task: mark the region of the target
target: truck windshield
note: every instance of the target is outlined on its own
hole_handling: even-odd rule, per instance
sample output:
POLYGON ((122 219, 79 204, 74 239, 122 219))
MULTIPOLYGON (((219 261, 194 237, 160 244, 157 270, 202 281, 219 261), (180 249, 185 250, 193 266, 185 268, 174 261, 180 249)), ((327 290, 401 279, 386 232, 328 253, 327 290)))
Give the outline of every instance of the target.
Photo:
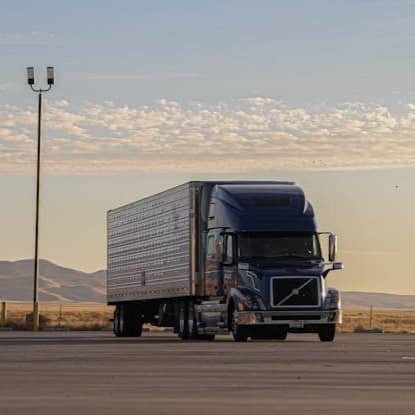
POLYGON ((275 232, 253 233, 247 232, 238 235, 238 257, 241 259, 287 259, 291 258, 306 259, 322 259, 318 235, 314 233, 273 233, 275 232))

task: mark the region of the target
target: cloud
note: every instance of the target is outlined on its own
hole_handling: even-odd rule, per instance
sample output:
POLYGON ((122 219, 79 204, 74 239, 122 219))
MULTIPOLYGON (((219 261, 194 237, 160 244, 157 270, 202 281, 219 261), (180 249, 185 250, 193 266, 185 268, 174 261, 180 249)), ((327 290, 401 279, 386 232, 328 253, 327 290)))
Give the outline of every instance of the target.
POLYGON ((8 83, 0 83, 0 92, 4 92, 9 90, 13 88, 14 84, 10 82, 8 83))
POLYGON ((0 33, 0 46, 3 45, 7 46, 12 45, 14 46, 19 45, 23 46, 30 45, 43 45, 49 43, 56 37, 53 33, 42 32, 38 32, 34 31, 35 32, 15 33, 0 33))
POLYGON ((0 46, 3 45, 7 46, 10 45, 15 46, 22 45, 20 46, 33 45, 44 45, 51 42, 55 37, 55 33, 41 32, 26 32, 24 33, 0 33, 0 46))
POLYGON ((94 80, 127 81, 133 80, 142 81, 163 80, 186 79, 199 79, 204 77, 200 74, 194 73, 154 73, 150 74, 93 74, 87 75, 87 80, 94 80))
MULTIPOLYGON (((85 103, 77 107, 66 101, 46 103, 43 166, 50 172, 69 172, 88 173, 134 171, 230 172, 271 171, 286 169, 311 170, 320 169, 368 169, 392 167, 415 167, 415 105, 409 105, 406 113, 394 115, 387 107, 362 103, 345 103, 336 107, 316 110, 291 106, 270 98, 253 97, 211 104, 199 102, 186 105, 164 99, 145 106, 117 105, 109 101, 101 103, 85 103)), ((33 167, 36 114, 30 109, 4 105, 0 107, 0 172, 24 172, 33 167)))

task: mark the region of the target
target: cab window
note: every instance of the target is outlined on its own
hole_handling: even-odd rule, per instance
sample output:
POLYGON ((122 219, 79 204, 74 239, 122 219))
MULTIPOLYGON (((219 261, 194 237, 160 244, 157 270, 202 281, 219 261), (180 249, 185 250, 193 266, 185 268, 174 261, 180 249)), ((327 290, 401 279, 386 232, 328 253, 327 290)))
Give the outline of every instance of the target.
POLYGON ((215 257, 216 252, 215 247, 215 237, 216 236, 212 235, 208 237, 207 258, 213 260, 215 257))
POLYGON ((228 265, 229 265, 233 263, 233 239, 232 235, 226 235, 225 238, 226 238, 226 242, 224 259, 224 263, 228 265))

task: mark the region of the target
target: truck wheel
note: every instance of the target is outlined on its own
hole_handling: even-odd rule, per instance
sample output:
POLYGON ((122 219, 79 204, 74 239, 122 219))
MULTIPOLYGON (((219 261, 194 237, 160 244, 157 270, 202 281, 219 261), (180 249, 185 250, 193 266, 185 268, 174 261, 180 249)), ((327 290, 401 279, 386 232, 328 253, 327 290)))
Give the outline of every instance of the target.
POLYGON ((137 337, 141 336, 142 332, 142 326, 143 324, 141 316, 138 309, 135 307, 122 304, 117 306, 114 312, 114 319, 113 328, 114 334, 118 337, 137 337))
POLYGON ((122 337, 124 334, 125 325, 124 324, 124 314, 123 305, 120 305, 115 307, 114 313, 113 332, 118 337, 122 337))
POLYGON ((188 310, 188 314, 189 338, 197 340, 213 341, 215 338, 215 334, 208 334, 200 333, 198 327, 198 320, 197 315, 194 304, 190 303, 189 302, 188 310))
POLYGON ((320 341, 325 342, 331 342, 333 341, 335 337, 336 325, 334 324, 326 324, 328 325, 321 326, 319 332, 319 337, 320 341))
POLYGON ((178 336, 183 340, 187 340, 189 337, 189 308, 187 302, 182 302, 179 304, 178 319, 178 336))
POLYGON ((119 309, 117 306, 114 311, 113 318, 113 331, 114 335, 119 336, 119 309))
POLYGON ((132 326, 130 332, 131 333, 130 336, 133 337, 139 337, 142 335, 143 323, 141 314, 136 314, 132 322, 132 326))
POLYGON ((238 325, 237 316, 237 312, 231 309, 231 329, 233 336, 235 342, 247 342, 248 338, 248 335, 245 328, 238 325))

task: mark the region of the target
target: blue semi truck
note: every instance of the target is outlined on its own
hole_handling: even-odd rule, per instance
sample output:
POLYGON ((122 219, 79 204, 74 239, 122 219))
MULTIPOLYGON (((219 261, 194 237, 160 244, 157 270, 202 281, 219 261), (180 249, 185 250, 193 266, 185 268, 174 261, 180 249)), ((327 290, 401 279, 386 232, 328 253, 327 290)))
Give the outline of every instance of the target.
POLYGON ((326 278, 330 271, 342 269, 343 265, 335 261, 337 240, 335 234, 318 231, 314 212, 302 189, 293 182, 269 181, 202 181, 188 183, 109 211, 107 215, 107 304, 115 306, 113 330, 116 336, 141 336, 143 323, 164 327, 172 327, 181 339, 213 339, 218 334, 232 334, 235 341, 244 342, 250 339, 285 339, 289 332, 317 333, 321 341, 334 341, 336 324, 341 322, 340 294, 337 289, 326 287, 326 278), (328 238, 328 260, 324 259, 320 242, 321 234, 328 238))

